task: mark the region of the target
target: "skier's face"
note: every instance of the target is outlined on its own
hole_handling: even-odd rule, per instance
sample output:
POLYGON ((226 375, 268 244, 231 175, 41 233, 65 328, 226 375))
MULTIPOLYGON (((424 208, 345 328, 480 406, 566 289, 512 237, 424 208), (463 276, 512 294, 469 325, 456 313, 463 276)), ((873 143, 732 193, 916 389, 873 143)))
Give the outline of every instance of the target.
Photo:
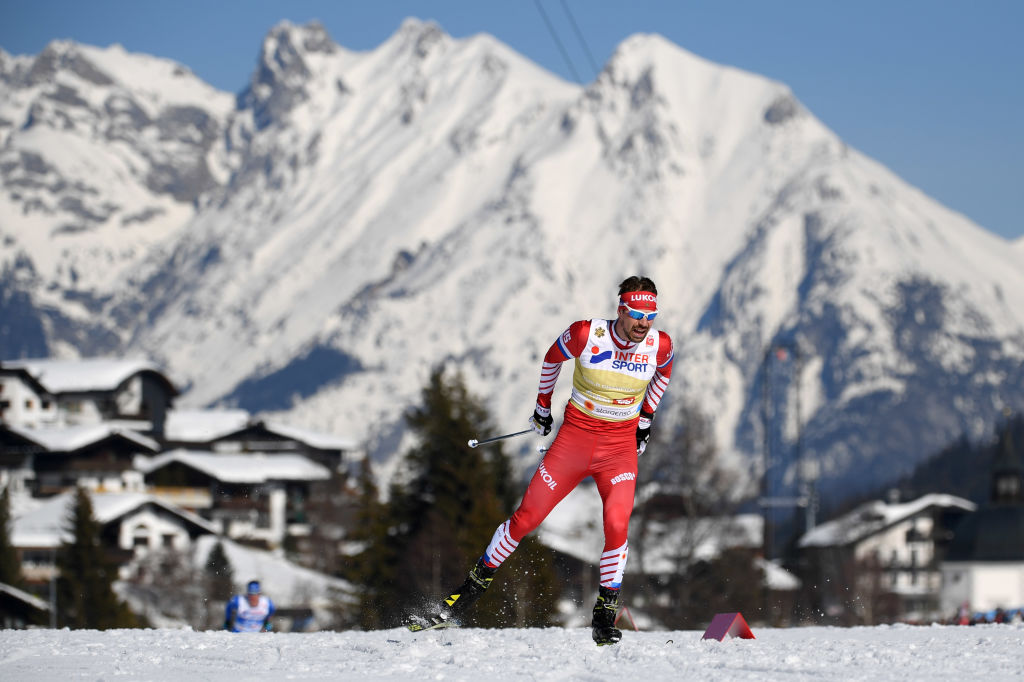
POLYGON ((618 326, 617 330, 622 337, 632 342, 637 343, 643 340, 649 332, 653 324, 653 320, 647 319, 645 316, 640 319, 635 319, 629 314, 633 311, 625 306, 619 306, 617 322, 618 326))

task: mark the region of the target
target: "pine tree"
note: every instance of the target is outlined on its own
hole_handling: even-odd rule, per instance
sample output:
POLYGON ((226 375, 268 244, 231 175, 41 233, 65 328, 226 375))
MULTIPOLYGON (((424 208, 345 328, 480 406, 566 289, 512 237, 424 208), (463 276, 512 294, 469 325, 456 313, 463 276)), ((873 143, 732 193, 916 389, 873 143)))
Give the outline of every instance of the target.
MULTIPOLYGON (((460 376, 446 378, 443 368, 435 368, 422 392, 422 404, 406 413, 407 424, 418 435, 418 444, 406 453, 407 484, 394 486, 385 517, 389 524, 373 541, 386 547, 374 549, 392 563, 380 571, 390 582, 379 587, 378 614, 381 624, 394 625, 410 605, 433 599, 460 583, 488 543, 496 527, 508 517, 514 497, 509 461, 499 444, 471 450, 466 444, 470 438, 484 439, 492 432, 487 411, 469 394, 460 376)), ((550 562, 534 560, 527 542, 519 562, 534 562, 547 588, 522 595, 526 602, 515 599, 499 577, 480 604, 466 616, 466 624, 480 626, 515 625, 520 618, 517 609, 530 614, 531 622, 549 623, 556 597, 550 562)), ((524 576, 508 572, 509 581, 524 580, 524 576)))
POLYGON ((140 624, 127 608, 117 599, 112 586, 117 576, 115 567, 107 557, 101 542, 101 527, 94 517, 92 502, 86 490, 78 488, 67 518, 65 530, 72 538, 62 544, 57 554, 57 567, 60 575, 57 582, 58 624, 75 629, 102 629, 136 627, 140 624))
POLYGON ((222 625, 222 615, 227 602, 234 594, 234 570, 220 540, 210 550, 207 556, 205 564, 205 579, 207 611, 206 617, 208 626, 216 628, 222 625))
POLYGON ((8 489, 4 488, 0 496, 0 583, 16 586, 22 585, 23 581, 20 564, 16 550, 11 543, 10 528, 10 502, 8 489))
POLYGON ((211 549, 207 557, 205 565, 207 577, 208 593, 210 599, 215 601, 226 602, 234 595, 234 574, 233 567, 224 549, 222 542, 218 541, 211 549))
POLYGON ((359 587, 356 619, 360 627, 367 630, 387 627, 384 618, 391 597, 390 593, 402 562, 395 543, 390 541, 388 531, 394 524, 390 516, 390 508, 381 502, 370 461, 364 458, 361 465, 357 482, 358 494, 352 526, 346 536, 347 541, 363 547, 362 551, 350 561, 344 563, 341 574, 344 578, 359 587))

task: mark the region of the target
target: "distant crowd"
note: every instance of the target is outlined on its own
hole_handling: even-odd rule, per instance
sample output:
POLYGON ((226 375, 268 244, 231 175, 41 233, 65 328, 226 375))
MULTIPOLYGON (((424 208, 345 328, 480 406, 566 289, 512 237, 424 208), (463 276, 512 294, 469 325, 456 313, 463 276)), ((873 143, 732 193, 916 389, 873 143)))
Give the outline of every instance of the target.
POLYGON ((946 624, 961 625, 1012 623, 1016 624, 1024 622, 1024 607, 1007 610, 1000 607, 986 612, 975 612, 971 610, 968 604, 963 604, 946 624))

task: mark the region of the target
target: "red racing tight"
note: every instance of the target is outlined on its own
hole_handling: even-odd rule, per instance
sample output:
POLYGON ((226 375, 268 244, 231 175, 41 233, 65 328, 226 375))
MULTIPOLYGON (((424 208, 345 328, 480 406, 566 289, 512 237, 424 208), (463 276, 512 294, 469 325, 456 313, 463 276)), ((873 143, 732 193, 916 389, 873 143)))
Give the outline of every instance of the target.
POLYGON ((605 543, 600 562, 600 585, 616 589, 620 588, 628 552, 628 525, 633 506, 637 471, 637 459, 635 433, 636 419, 620 423, 606 423, 598 430, 581 426, 571 413, 581 414, 570 405, 566 411, 566 418, 533 477, 518 508, 508 520, 498 527, 485 553, 484 560, 489 566, 499 566, 515 549, 523 537, 534 530, 561 500, 589 475, 594 479, 602 500, 605 543))

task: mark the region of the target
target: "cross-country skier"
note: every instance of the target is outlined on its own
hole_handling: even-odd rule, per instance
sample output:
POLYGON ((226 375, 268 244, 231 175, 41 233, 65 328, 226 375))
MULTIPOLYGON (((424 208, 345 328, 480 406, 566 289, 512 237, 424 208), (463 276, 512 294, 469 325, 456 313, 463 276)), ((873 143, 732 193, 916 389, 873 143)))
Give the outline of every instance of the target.
POLYGON ((275 611, 275 606, 270 598, 261 594, 261 587, 259 581, 253 580, 248 583, 245 595, 238 594, 233 596, 226 604, 224 629, 236 632, 263 632, 272 630, 270 620, 275 611))
POLYGON ((496 571, 529 532, 533 531, 559 502, 587 476, 593 477, 602 500, 605 543, 600 559, 600 587, 592 618, 592 636, 598 645, 618 643, 622 634, 614 625, 628 549, 627 532, 634 499, 638 457, 646 447, 654 414, 670 380, 673 355, 672 343, 667 333, 652 330, 657 311, 657 291, 653 280, 634 275, 620 283, 617 316, 614 320, 596 319, 573 322, 552 345, 544 357, 536 406, 529 423, 537 433, 547 436, 552 429, 551 398, 563 361, 574 360, 572 395, 565 409, 563 422, 532 479, 516 512, 496 529, 493 538, 463 584, 446 598, 439 612, 425 617, 410 617, 408 627, 414 630, 440 626, 463 613, 489 586, 496 571))

